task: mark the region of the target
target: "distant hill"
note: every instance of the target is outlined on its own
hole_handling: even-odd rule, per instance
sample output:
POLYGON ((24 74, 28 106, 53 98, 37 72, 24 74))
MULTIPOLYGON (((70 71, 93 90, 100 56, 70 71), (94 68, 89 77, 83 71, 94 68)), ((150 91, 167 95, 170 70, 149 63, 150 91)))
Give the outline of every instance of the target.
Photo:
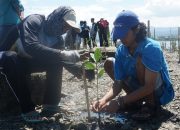
POLYGON ((151 36, 155 35, 154 34, 154 28, 155 30, 156 37, 162 36, 166 36, 164 37, 169 36, 173 36, 174 37, 175 35, 175 38, 178 34, 178 28, 176 27, 155 27, 157 28, 151 27, 150 32, 151 30, 151 36))

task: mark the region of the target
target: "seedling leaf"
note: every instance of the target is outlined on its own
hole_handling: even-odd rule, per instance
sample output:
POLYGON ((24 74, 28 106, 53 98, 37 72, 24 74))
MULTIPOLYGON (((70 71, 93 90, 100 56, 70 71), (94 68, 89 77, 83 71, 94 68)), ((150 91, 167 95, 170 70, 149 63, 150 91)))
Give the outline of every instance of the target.
POLYGON ((105 71, 104 68, 100 68, 98 72, 98 78, 102 77, 105 71))
POLYGON ((84 63, 85 69, 90 70, 94 70, 95 69, 95 65, 92 63, 88 61, 87 61, 84 63))
POLYGON ((95 55, 92 53, 90 53, 90 57, 92 58, 94 62, 96 62, 95 55))
POLYGON ((101 60, 102 56, 101 50, 98 48, 97 48, 94 53, 95 62, 97 63, 98 62, 101 60))

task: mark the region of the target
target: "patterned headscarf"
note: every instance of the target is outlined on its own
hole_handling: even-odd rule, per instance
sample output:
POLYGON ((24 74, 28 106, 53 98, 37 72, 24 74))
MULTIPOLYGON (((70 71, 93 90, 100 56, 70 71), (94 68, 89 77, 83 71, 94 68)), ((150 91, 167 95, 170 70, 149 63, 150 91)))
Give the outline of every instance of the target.
POLYGON ((46 22, 45 20, 44 29, 45 33, 51 36, 57 36, 57 37, 63 34, 64 33, 63 30, 64 22, 63 18, 67 12, 74 11, 71 7, 63 6, 58 7, 60 8, 55 9, 52 13, 48 15, 46 22))

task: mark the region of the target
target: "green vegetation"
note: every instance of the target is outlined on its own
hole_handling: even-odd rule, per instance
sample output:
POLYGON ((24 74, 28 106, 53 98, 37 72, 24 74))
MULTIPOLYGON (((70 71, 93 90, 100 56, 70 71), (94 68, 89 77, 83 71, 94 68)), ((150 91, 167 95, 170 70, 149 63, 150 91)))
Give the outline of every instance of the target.
MULTIPOLYGON (((101 50, 98 48, 97 48, 94 53, 90 53, 90 56, 92 60, 92 62, 88 60, 86 61, 84 61, 84 70, 93 70, 95 71, 96 79, 96 84, 97 92, 96 91, 97 98, 97 102, 99 99, 99 85, 98 87, 99 82, 99 78, 101 78, 104 74, 105 70, 104 72, 104 68, 101 67, 101 61, 103 56, 101 50)), ((85 101, 89 101, 88 93, 86 89, 86 98, 87 100, 85 101)), ((98 113, 99 115, 99 124, 100 122, 100 113, 98 113)), ((88 118, 90 118, 90 114, 88 114, 88 118)), ((89 102, 86 103, 89 104, 89 102)), ((89 107, 88 104, 87 107, 89 107)), ((85 77, 85 74, 84 75, 85 77)))

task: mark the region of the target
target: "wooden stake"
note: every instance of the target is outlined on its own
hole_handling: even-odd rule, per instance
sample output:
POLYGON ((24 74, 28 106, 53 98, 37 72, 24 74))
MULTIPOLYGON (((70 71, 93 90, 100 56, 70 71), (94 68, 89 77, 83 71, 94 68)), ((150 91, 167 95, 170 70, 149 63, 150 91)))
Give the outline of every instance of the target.
POLYGON ((90 114, 90 109, 89 100, 88 89, 86 77, 85 72, 85 68, 83 65, 83 78, 85 91, 86 101, 87 106, 88 118, 88 122, 89 122, 91 117, 90 114))

